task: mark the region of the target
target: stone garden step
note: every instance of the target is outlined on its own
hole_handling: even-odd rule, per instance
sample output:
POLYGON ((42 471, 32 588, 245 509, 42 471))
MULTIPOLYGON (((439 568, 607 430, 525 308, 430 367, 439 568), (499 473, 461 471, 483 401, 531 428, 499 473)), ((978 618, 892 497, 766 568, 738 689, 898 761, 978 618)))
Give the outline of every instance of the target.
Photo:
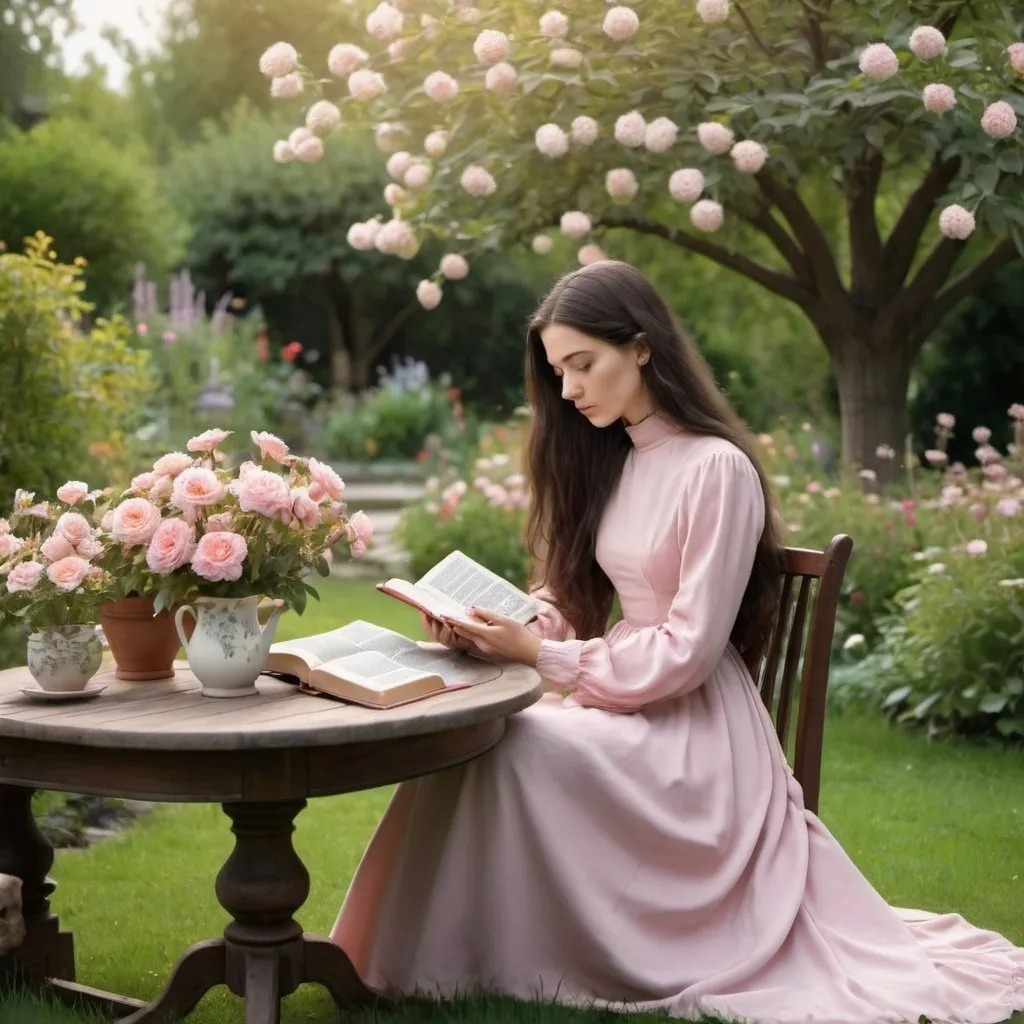
POLYGON ((369 483, 362 482, 346 483, 344 500, 351 512, 361 509, 369 514, 372 509, 401 509, 422 499, 425 493, 422 483, 395 481, 381 481, 369 483))

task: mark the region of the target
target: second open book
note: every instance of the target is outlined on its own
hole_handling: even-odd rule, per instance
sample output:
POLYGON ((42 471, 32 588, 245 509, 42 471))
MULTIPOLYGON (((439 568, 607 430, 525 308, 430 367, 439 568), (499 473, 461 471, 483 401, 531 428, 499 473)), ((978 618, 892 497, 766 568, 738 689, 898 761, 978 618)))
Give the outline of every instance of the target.
POLYGON ((304 690, 322 693, 369 707, 388 708, 447 691, 459 689, 497 678, 501 675, 501 668, 486 661, 435 645, 421 645, 403 635, 359 619, 334 631, 272 644, 264 671, 298 680, 304 690))

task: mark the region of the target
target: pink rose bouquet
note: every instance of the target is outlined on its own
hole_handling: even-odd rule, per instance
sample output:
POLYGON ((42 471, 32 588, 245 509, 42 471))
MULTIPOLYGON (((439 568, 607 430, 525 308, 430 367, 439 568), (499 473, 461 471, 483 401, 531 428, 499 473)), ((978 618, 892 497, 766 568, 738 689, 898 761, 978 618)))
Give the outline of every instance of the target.
POLYGON ((171 452, 158 458, 151 469, 135 477, 129 487, 100 512, 105 565, 123 595, 154 594, 156 611, 196 597, 242 597, 258 595, 280 600, 301 613, 309 595, 318 596, 308 579, 314 573, 329 574, 328 552, 340 542, 348 543, 352 557, 362 557, 372 536, 372 524, 362 512, 349 517, 343 502, 344 483, 332 468, 314 458, 296 457, 282 440, 266 432, 251 432, 254 458, 232 469, 222 447, 231 432, 212 428, 188 441, 185 452, 171 452))

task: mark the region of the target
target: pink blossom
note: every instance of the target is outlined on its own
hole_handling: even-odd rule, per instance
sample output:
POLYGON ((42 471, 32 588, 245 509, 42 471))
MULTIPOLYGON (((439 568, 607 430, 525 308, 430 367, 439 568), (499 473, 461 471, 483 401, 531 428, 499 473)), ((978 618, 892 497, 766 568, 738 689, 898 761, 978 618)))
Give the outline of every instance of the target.
POLYGON ((356 541, 368 546, 372 539, 374 531, 373 524, 369 517, 363 511, 358 511, 348 519, 348 532, 353 535, 356 541))
POLYGON ((890 445, 882 444, 877 447, 875 453, 877 458, 885 460, 891 460, 895 458, 895 451, 890 445))
POLYGON ((946 237, 958 240, 963 240, 969 237, 975 230, 975 217, 970 211, 957 204, 952 204, 941 211, 939 219, 939 230, 946 237))
POLYGON ((730 150, 734 142, 734 132, 726 126, 717 122, 703 122, 697 125, 697 133, 698 141, 703 148, 714 154, 721 154, 730 150))
POLYGON ((565 155, 569 149, 569 139, 564 130, 554 123, 546 123, 537 129, 535 135, 535 145, 539 152, 551 158, 555 158, 565 155))
POLYGON ((230 511, 226 511, 209 515, 202 526, 205 533, 222 531, 231 533, 234 529, 234 519, 233 515, 230 511))
POLYGON ((617 118, 614 127, 614 137, 621 144, 629 148, 638 148, 644 144, 646 133, 646 123, 639 111, 634 110, 617 118))
POLYGON ((449 253, 441 258, 439 268, 443 276, 449 280, 460 280, 465 278, 468 274, 470 269, 469 264, 465 258, 461 254, 453 253, 449 253))
POLYGON ((573 119, 570 127, 572 142, 577 146, 590 147, 596 140, 599 133, 599 125, 595 119, 586 115, 579 115, 573 119))
POLYGON ((367 32, 381 41, 388 41, 401 33, 403 27, 404 18, 401 10, 389 3, 383 1, 367 16, 365 24, 367 32))
POLYGON ((419 161, 415 161, 407 171, 404 178, 404 183, 409 189, 416 190, 420 190, 425 188, 430 184, 432 177, 432 172, 429 166, 425 162, 419 161))
POLYGON ((489 65, 504 61, 508 54, 509 48, 509 39, 505 33, 494 29, 485 29, 477 37, 473 45, 473 51, 478 63, 489 65))
POLYGON ((859 66, 862 73, 875 80, 884 80, 896 74, 899 69, 899 61, 893 50, 887 45, 882 43, 868 45, 862 52, 859 59, 859 66))
POLYGON ((213 582, 238 580, 242 574, 243 564, 247 554, 247 544, 243 536, 230 532, 211 532, 204 535, 199 541, 191 559, 191 567, 200 577, 213 582))
POLYGON ((450 75, 441 71, 436 71, 429 74, 424 80, 423 87, 426 94, 429 98, 437 102, 444 103, 451 102, 459 95, 459 83, 450 75))
POLYGON ((438 284, 430 280, 421 280, 417 286, 416 291, 417 298, 423 308, 427 310, 433 310, 440 304, 442 297, 442 290, 438 284))
POLYGON ((308 464, 311 480, 309 491, 310 497, 317 502, 321 501, 326 497, 336 501, 341 501, 344 491, 344 482, 334 469, 314 458, 310 458, 308 464))
POLYGON ((667 151, 677 140, 679 127, 670 119, 666 117, 659 117, 645 126, 644 145, 649 152, 660 153, 667 151))
POLYGON ((265 431, 260 432, 250 431, 251 442, 259 448, 262 459, 270 459, 282 465, 287 466, 293 461, 289 454, 289 448, 287 444, 275 435, 265 431))
POLYGON ((1011 65, 1014 70, 1019 73, 1024 73, 1024 43, 1016 42, 1007 47, 1007 55, 1011 65))
POLYGON ((396 255, 405 259, 410 259, 418 252, 419 245, 411 226, 406 222, 399 219, 393 219, 380 227, 375 239, 375 244, 378 251, 388 255, 396 255))
POLYGON ((189 522, 194 521, 197 515, 202 509, 218 503, 226 497, 227 489, 212 470, 199 467, 192 467, 181 473, 174 481, 170 504, 182 511, 189 522))
POLYGON ((55 525, 55 534, 63 536, 74 546, 93 536, 93 528, 85 517, 77 513, 71 512, 66 512, 59 517, 55 525))
POLYGON ((1020 500, 1014 497, 1007 496, 1000 499, 996 504, 995 509, 998 514, 1004 517, 1009 518, 1016 517, 1020 510, 1020 500))
POLYGON ((981 125, 984 131, 992 138, 999 139, 1007 137, 1013 134, 1017 126, 1017 119, 1013 107, 1005 101, 998 101, 987 106, 981 118, 981 125))
POLYGON ((357 222, 349 227, 346 238, 349 245, 358 250, 367 251, 374 249, 377 235, 381 227, 380 219, 375 219, 368 222, 357 222))
POLYGON ((294 160, 296 155, 295 151, 287 141, 283 140, 279 140, 274 143, 273 150, 273 159, 280 164, 287 164, 294 160))
POLYGON ((286 99, 293 98, 302 94, 304 87, 302 76, 294 72, 290 74, 272 79, 270 91, 273 99, 286 99))
POLYGON ((929 112, 938 114, 947 113, 955 107, 957 102, 955 92, 950 86, 938 82, 925 86, 922 95, 923 104, 929 112))
POLYGON ((298 53, 291 44, 284 42, 277 42, 264 51, 259 60, 260 71, 267 77, 275 78, 282 77, 292 72, 296 69, 298 61, 298 53))
POLYGON ((990 444, 984 443, 974 453, 977 461, 983 465, 991 464, 999 462, 1002 456, 996 448, 990 444))
POLYGON ((0 518, 0 535, 6 534, 10 532, 10 525, 7 519, 0 518))
POLYGON ((291 493, 292 505, 291 510, 296 519, 307 529, 314 529, 322 521, 322 513, 320 505, 310 497, 307 488, 292 488, 291 493))
POLYGON ((937 575, 946 572, 946 565, 943 563, 937 562, 929 564, 927 571, 931 574, 937 575))
POLYGON ((423 146, 425 153, 429 156, 435 158, 441 157, 446 151, 449 141, 449 133, 444 130, 435 130, 426 136, 423 146))
MULTIPOLYGON (((0 534, 0 558, 7 558, 21 550, 25 542, 11 533, 0 534)), ((44 542, 44 546, 51 541, 69 549, 66 553, 73 553, 74 549, 67 540, 59 536, 53 536, 44 542)), ((42 551, 49 558, 53 557, 42 551)))
POLYGON ((66 592, 73 591, 80 587, 87 577, 92 567, 88 561, 76 555, 71 555, 52 563, 46 570, 47 578, 59 589, 66 592))
POLYGON ((955 426, 956 420, 953 414, 946 412, 941 412, 936 415, 936 423, 939 428, 943 430, 952 430, 955 426))
POLYGON ((982 471, 986 478, 990 480, 1002 480, 1007 476, 1007 472, 1006 468, 1003 464, 994 462, 984 466, 982 471))
MULTIPOLYGON (((42 543, 39 550, 42 556, 51 561, 58 561, 62 559, 79 553, 76 548, 67 538, 60 534, 54 533, 42 543)), ((0 538, 0 558, 5 554, 2 538, 0 538)))
POLYGON ((391 152, 401 147, 406 133, 404 126, 399 123, 381 122, 374 126, 375 143, 381 152, 391 152))
POLYGON ((361 68, 352 72, 347 79, 347 85, 350 96, 359 101, 369 101, 386 91, 386 84, 382 75, 367 68, 361 68))
POLYGON ((515 68, 507 62, 501 62, 488 68, 484 79, 485 88, 497 94, 504 94, 513 90, 516 86, 518 79, 518 74, 515 68))
POLYGON ((156 472, 144 472, 133 477, 130 486, 128 490, 137 493, 144 493, 149 491, 156 482, 158 478, 156 472))
POLYGON ((699 230, 710 233, 720 229, 724 221, 724 212, 720 203, 705 199, 697 201, 691 208, 690 215, 692 223, 699 230))
POLYGON ((972 438, 978 445, 985 445, 990 441, 992 434, 991 430, 984 426, 976 426, 972 432, 972 438))
POLYGON ((592 225, 590 217, 581 211, 569 211, 561 215, 560 224, 562 232, 570 238, 582 238, 591 231, 592 225))
POLYGON ((668 188, 671 196, 678 201, 692 203, 699 199, 704 189, 705 184, 702 172, 694 168, 684 168, 675 171, 669 178, 668 188))
POLYGON ((461 175, 460 182, 461 186, 468 194, 478 197, 486 197, 492 195, 497 189, 497 184, 493 176, 484 168, 478 165, 469 165, 461 175))
POLYGON ((141 336, 145 336, 148 332, 148 328, 147 324, 143 323, 136 324, 136 333, 141 336))
POLYGON ((552 239, 548 235, 541 234, 534 236, 530 245, 535 254, 543 256, 551 252, 553 245, 552 239))
POLYGON ((603 21, 602 29, 609 38, 616 42, 623 42, 633 38, 639 30, 640 22, 638 15, 630 7, 616 6, 608 10, 603 21))
POLYGON ((404 188, 393 182, 386 185, 383 193, 385 201, 389 206, 393 207, 402 203, 408 199, 408 194, 404 188))
POLYGON ((128 547, 133 547, 146 544, 150 541, 161 521, 161 514, 159 509, 145 498, 135 497, 126 500, 115 508, 110 530, 111 538, 128 547))
POLYGON ((863 468, 858 473, 859 478, 867 482, 874 482, 877 478, 877 473, 873 470, 869 468, 863 468))
POLYGON ((559 39, 565 37, 568 31, 569 20, 565 14, 556 10, 551 10, 542 15, 539 21, 540 33, 548 39, 559 39))
POLYGON ((76 554, 86 559, 90 559, 102 553, 104 548, 102 543, 94 537, 89 537, 80 542, 75 549, 76 554))
POLYGON ((909 40, 909 46, 911 50, 919 59, 930 60, 942 55, 946 52, 946 39, 941 31, 931 26, 922 26, 915 29, 911 34, 909 40))
POLYGON ((970 505, 969 512, 974 518, 980 521, 986 519, 989 513, 989 510, 987 505, 981 502, 975 502, 970 505))
POLYGON ((174 479, 167 476, 161 476, 156 479, 156 481, 150 489, 148 496, 151 501, 156 504, 169 500, 173 492, 174 479))
POLYGON ((630 202, 635 196, 639 187, 634 172, 627 168, 618 168, 608 171, 605 179, 606 189, 610 196, 617 202, 630 202))
POLYGON ((296 158, 302 162, 311 164, 318 162, 322 159, 325 151, 323 141, 319 138, 315 136, 301 141, 294 149, 296 158))
POLYGON ((940 464, 948 461, 948 456, 946 452, 936 449, 929 449, 924 452, 924 456, 927 462, 934 464, 940 464))
POLYGON ((578 67, 582 64, 583 58, 583 54, 577 49, 573 47, 559 47, 551 50, 549 57, 550 62, 554 65, 573 69, 578 67))
POLYGON ((581 247, 578 252, 577 256, 579 263, 583 266, 587 266, 593 263, 600 262, 608 259, 603 250, 597 244, 589 244, 581 247))
POLYGON ((1008 410, 1008 416, 1016 422, 1024 422, 1024 404, 1018 403, 1013 403, 1008 410))
POLYGON ((211 428, 192 438, 188 441, 186 447, 189 452, 209 452, 218 447, 233 432, 217 428, 211 428))
POLYGON ((456 19, 460 23, 472 25, 477 25, 484 19, 485 15, 479 8, 473 7, 458 7, 455 13, 456 19))
POLYGON ((42 564, 34 560, 20 563, 12 568, 6 579, 6 589, 11 593, 30 591, 36 586, 45 568, 42 564))
POLYGON ((150 488, 157 477, 165 476, 173 478, 177 476, 186 469, 192 466, 194 462, 193 457, 185 453, 173 452, 164 455, 157 459, 153 467, 152 475, 155 479, 149 483, 150 488))
POLYGON ((187 564, 191 559, 196 549, 195 527, 184 520, 176 518, 169 518, 162 521, 153 536, 147 549, 146 562, 151 571, 160 574, 170 573, 187 564))
POLYGON ((965 544, 965 550, 968 555, 975 556, 980 556, 985 554, 988 549, 987 543, 981 539, 973 539, 965 544))
POLYGON ((56 490, 56 497, 65 504, 72 506, 76 504, 89 493, 89 489, 86 483, 79 481, 69 481, 56 490))
POLYGON ((397 181, 401 181, 404 177, 408 169, 413 165, 414 159, 412 155, 406 151, 402 150, 393 153, 388 159, 386 163, 386 169, 389 175, 397 181))
POLYGON ((270 518, 279 516, 283 511, 290 510, 291 500, 288 486, 284 478, 274 472, 262 469, 257 469, 232 482, 229 489, 238 497, 240 509, 244 512, 253 512, 270 518))
POLYGON ((345 77, 361 66, 368 58, 368 54, 362 48, 350 43, 341 43, 336 45, 330 50, 327 60, 329 71, 337 77, 345 77))
MULTIPOLYGON (((341 114, 339 108, 333 103, 327 100, 319 100, 310 107, 306 115, 306 127, 316 134, 326 134, 335 128, 341 121, 341 114)), ((360 74, 360 72, 354 72, 353 75, 360 74)))
POLYGON ((736 168, 743 173, 756 174, 762 169, 768 157, 768 150, 761 144, 752 140, 742 140, 733 146, 730 154, 736 168))
POLYGON ((701 20, 706 23, 721 23, 728 19, 729 11, 729 0, 697 0, 696 11, 701 20))

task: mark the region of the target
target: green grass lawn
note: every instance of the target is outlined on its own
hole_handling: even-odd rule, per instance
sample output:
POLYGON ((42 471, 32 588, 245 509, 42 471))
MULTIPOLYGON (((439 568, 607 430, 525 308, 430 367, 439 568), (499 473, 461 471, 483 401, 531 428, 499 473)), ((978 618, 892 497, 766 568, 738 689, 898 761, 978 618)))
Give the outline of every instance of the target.
MULTIPOLYGON (((962 743, 932 742, 897 731, 878 719, 850 714, 828 720, 823 774, 822 817, 876 887, 895 905, 958 911, 977 924, 998 930, 1024 945, 1024 754, 962 743)), ((218 936, 226 920, 213 895, 213 878, 232 847, 226 819, 215 805, 166 806, 119 837, 88 849, 59 851, 53 874, 60 885, 52 901, 65 926, 75 932, 80 982, 145 999, 156 995, 176 957, 193 941, 218 936)), ((388 798, 387 790, 314 801, 298 820, 296 845, 313 878, 309 900, 298 916, 308 931, 328 932, 361 852, 388 798)), ((363 584, 328 580, 321 605, 313 604, 301 620, 289 615, 281 623, 281 637, 317 631, 360 616, 419 636, 417 614, 363 584)), ((410 1024, 427 1020, 518 1024, 608 1021, 614 1016, 496 1002, 437 1008, 416 1004, 388 1014, 347 1016, 355 1024, 410 1024)), ((285 1024, 325 1024, 339 1020, 323 992, 309 985, 285 1001, 285 1024)), ((76 1024, 89 1018, 13 998, 0 1003, 0 1024, 76 1024)), ((240 1002, 221 988, 207 996, 191 1019, 196 1024, 241 1024, 240 1002)))

